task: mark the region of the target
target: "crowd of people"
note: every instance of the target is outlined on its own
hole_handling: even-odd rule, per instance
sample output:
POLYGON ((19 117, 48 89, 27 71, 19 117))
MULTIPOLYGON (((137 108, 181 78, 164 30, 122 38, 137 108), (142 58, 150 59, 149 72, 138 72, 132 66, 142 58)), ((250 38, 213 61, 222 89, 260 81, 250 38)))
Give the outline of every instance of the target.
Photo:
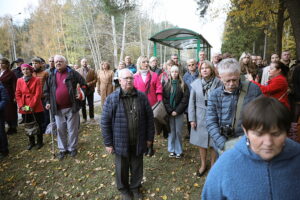
MULTIPOLYGON (((160 65, 157 57, 140 56, 135 65, 129 55, 113 69, 108 61, 101 62, 99 71, 90 66, 86 58, 81 59, 80 65, 69 66, 65 56, 57 55, 49 58, 49 65, 40 57, 32 58, 30 63, 24 63, 23 59, 19 58, 11 63, 5 58, 0 58, 0 155, 2 160, 9 154, 7 135, 16 134, 18 124, 24 124, 26 134, 29 141, 28 150, 43 148, 43 136, 50 121, 54 121, 57 128, 57 144, 59 152, 56 156, 61 161, 68 155, 72 157, 77 156, 80 123, 95 123, 94 102, 94 93, 97 92, 101 97, 101 116, 100 125, 105 147, 108 153, 115 154, 116 184, 124 199, 143 199, 140 190, 143 174, 143 156, 153 156, 155 152, 154 137, 161 134, 168 140, 167 149, 170 158, 180 159, 184 156, 183 139, 187 139, 199 149, 200 166, 197 166, 197 176, 201 177, 208 171, 207 152, 210 151, 210 168, 217 161, 216 167, 210 172, 202 194, 203 199, 239 198, 244 192, 234 193, 232 186, 224 187, 223 181, 229 181, 228 176, 251 165, 257 166, 257 173, 262 173, 259 169, 260 163, 248 163, 244 160, 271 161, 276 160, 276 156, 286 158, 282 155, 292 147, 299 151, 300 132, 291 132, 289 128, 292 123, 300 124, 300 64, 291 59, 289 51, 283 51, 281 55, 272 54, 269 66, 261 57, 244 52, 238 61, 229 54, 214 54, 211 61, 207 61, 206 52, 199 52, 199 61, 188 59, 185 67, 180 61, 178 55, 174 54, 164 63, 160 65), (240 160, 228 161, 242 153, 240 160), (89 121, 87 117, 86 101, 89 109, 89 121), (220 172, 224 169, 229 169, 227 174, 220 172), (82 120, 78 113, 82 110, 82 120), (21 117, 18 122, 18 111, 21 117), (287 136, 296 141, 286 139, 287 136), (7 130, 4 129, 7 122, 7 130), (237 162, 244 164, 240 166, 237 162)), ((299 154, 295 154, 286 161, 299 164, 299 154)), ((230 185, 242 186, 239 173, 230 185)), ((254 178, 249 174, 249 181, 262 181, 254 178)), ((289 188, 277 186, 284 190, 289 188)), ((279 173, 289 173, 285 170, 279 173)))

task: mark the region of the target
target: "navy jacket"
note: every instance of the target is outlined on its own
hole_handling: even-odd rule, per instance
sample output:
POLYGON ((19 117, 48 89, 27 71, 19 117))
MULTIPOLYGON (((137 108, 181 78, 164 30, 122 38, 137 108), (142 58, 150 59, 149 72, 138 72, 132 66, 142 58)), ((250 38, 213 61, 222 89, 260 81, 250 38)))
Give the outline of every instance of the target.
POLYGON ((234 200, 297 200, 300 196, 300 172, 299 168, 300 164, 300 144, 288 139, 285 140, 285 144, 282 150, 279 154, 269 161, 264 160, 258 155, 253 152, 246 144, 246 137, 243 137, 234 147, 234 148, 227 151, 218 159, 209 173, 202 191, 202 200, 219 200, 223 199, 234 200))
MULTIPOLYGON (((236 107, 240 90, 242 85, 240 83, 240 89, 230 94, 224 91, 224 85, 212 91, 209 96, 206 117, 206 125, 207 129, 215 144, 217 148, 223 150, 225 143, 227 139, 224 135, 221 135, 220 130, 220 125, 224 126, 232 124, 232 117, 235 112, 236 107)), ((260 88, 256 85, 250 82, 246 96, 245 96, 242 108, 247 104, 262 94, 260 88)), ((236 131, 235 129, 234 136, 237 137, 243 135, 244 133, 241 127, 241 119, 235 122, 239 124, 236 131)))
MULTIPOLYGON (((105 146, 108 147, 112 146, 116 154, 123 156, 128 156, 129 142, 128 124, 124 104, 120 96, 121 89, 119 88, 108 96, 104 104, 101 119, 101 128, 102 134, 104 141, 105 146)), ((143 92, 137 91, 138 104, 139 108, 138 125, 138 139, 136 152, 137 156, 142 154, 146 152, 147 146, 147 141, 153 141, 154 137, 154 127, 153 112, 147 98, 143 92)))

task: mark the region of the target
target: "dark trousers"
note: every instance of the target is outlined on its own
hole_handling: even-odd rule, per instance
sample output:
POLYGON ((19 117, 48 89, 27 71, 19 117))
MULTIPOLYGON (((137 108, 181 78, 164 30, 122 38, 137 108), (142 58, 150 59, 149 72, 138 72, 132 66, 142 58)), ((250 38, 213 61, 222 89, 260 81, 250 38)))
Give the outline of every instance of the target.
POLYGON ((141 186, 141 184, 143 176, 143 155, 137 156, 136 157, 135 150, 133 149, 137 148, 134 146, 130 151, 128 157, 121 156, 116 154, 115 156, 116 178, 117 189, 122 193, 123 193, 138 191, 141 186), (130 177, 129 176, 129 171, 130 173, 130 177))
POLYGON ((89 115, 90 119, 93 119, 94 117, 94 93, 90 92, 92 93, 87 95, 86 96, 84 101, 82 101, 82 113, 83 119, 87 119, 86 106, 86 100, 87 100, 89 108, 89 115))
MULTIPOLYGON (((39 126, 40 132, 41 133, 37 134, 37 142, 38 144, 42 144, 43 142, 43 133, 42 131, 44 119, 44 113, 42 112, 37 112, 39 113, 29 114, 25 114, 24 117, 25 123, 33 122, 36 118, 36 120, 39 126)), ((30 144, 35 144, 35 136, 29 136, 29 140, 30 144)))
MULTIPOLYGON (((43 116, 44 118, 42 125, 41 133, 44 134, 48 125, 50 122, 49 110, 46 109, 44 109, 43 116)), ((43 99, 43 105, 44 107, 45 108, 46 104, 46 103, 43 99)))
POLYGON ((5 123, 4 119, 0 117, 0 153, 4 153, 4 154, 8 153, 8 143, 7 136, 5 130, 5 123))
POLYGON ((188 114, 189 113, 185 113, 187 122, 187 128, 188 130, 187 135, 190 136, 191 125, 190 124, 188 114))

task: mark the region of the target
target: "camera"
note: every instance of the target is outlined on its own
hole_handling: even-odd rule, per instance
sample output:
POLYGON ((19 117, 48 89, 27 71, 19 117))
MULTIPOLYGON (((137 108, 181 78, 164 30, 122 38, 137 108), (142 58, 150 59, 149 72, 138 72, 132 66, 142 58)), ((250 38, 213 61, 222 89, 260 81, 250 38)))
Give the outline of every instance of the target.
POLYGON ((221 126, 220 130, 222 135, 223 135, 228 138, 231 137, 233 137, 234 132, 234 128, 230 125, 224 125, 226 126, 221 126))

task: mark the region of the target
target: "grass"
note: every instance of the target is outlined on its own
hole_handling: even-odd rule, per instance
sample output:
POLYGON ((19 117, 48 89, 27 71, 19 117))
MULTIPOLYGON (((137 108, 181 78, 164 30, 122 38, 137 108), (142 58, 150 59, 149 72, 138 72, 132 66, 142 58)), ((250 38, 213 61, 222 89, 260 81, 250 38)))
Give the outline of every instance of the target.
MULTIPOLYGON (((74 158, 68 157, 62 161, 53 158, 51 151, 51 135, 44 135, 44 147, 39 150, 34 149, 30 151, 25 150, 28 143, 27 137, 23 134, 22 127, 19 127, 17 134, 8 136, 10 153, 8 157, 0 161, 0 193, 1 199, 6 200, 55 199, 53 200, 74 199, 94 199, 103 200, 120 199, 115 183, 114 158, 112 155, 108 155, 105 151, 99 126, 96 124, 85 124, 81 126, 78 148, 79 154, 74 158)), ((178 200, 189 199, 193 200, 200 199, 201 191, 206 177, 196 178, 196 171, 200 164, 197 147, 189 144, 189 142, 184 140, 184 157, 180 159, 169 158, 167 150, 167 140, 160 135, 155 138, 155 146, 156 152, 154 156, 144 158, 144 178, 143 187, 144 199, 155 200, 163 199, 178 200)), ((55 149, 58 148, 55 141, 55 149)))

